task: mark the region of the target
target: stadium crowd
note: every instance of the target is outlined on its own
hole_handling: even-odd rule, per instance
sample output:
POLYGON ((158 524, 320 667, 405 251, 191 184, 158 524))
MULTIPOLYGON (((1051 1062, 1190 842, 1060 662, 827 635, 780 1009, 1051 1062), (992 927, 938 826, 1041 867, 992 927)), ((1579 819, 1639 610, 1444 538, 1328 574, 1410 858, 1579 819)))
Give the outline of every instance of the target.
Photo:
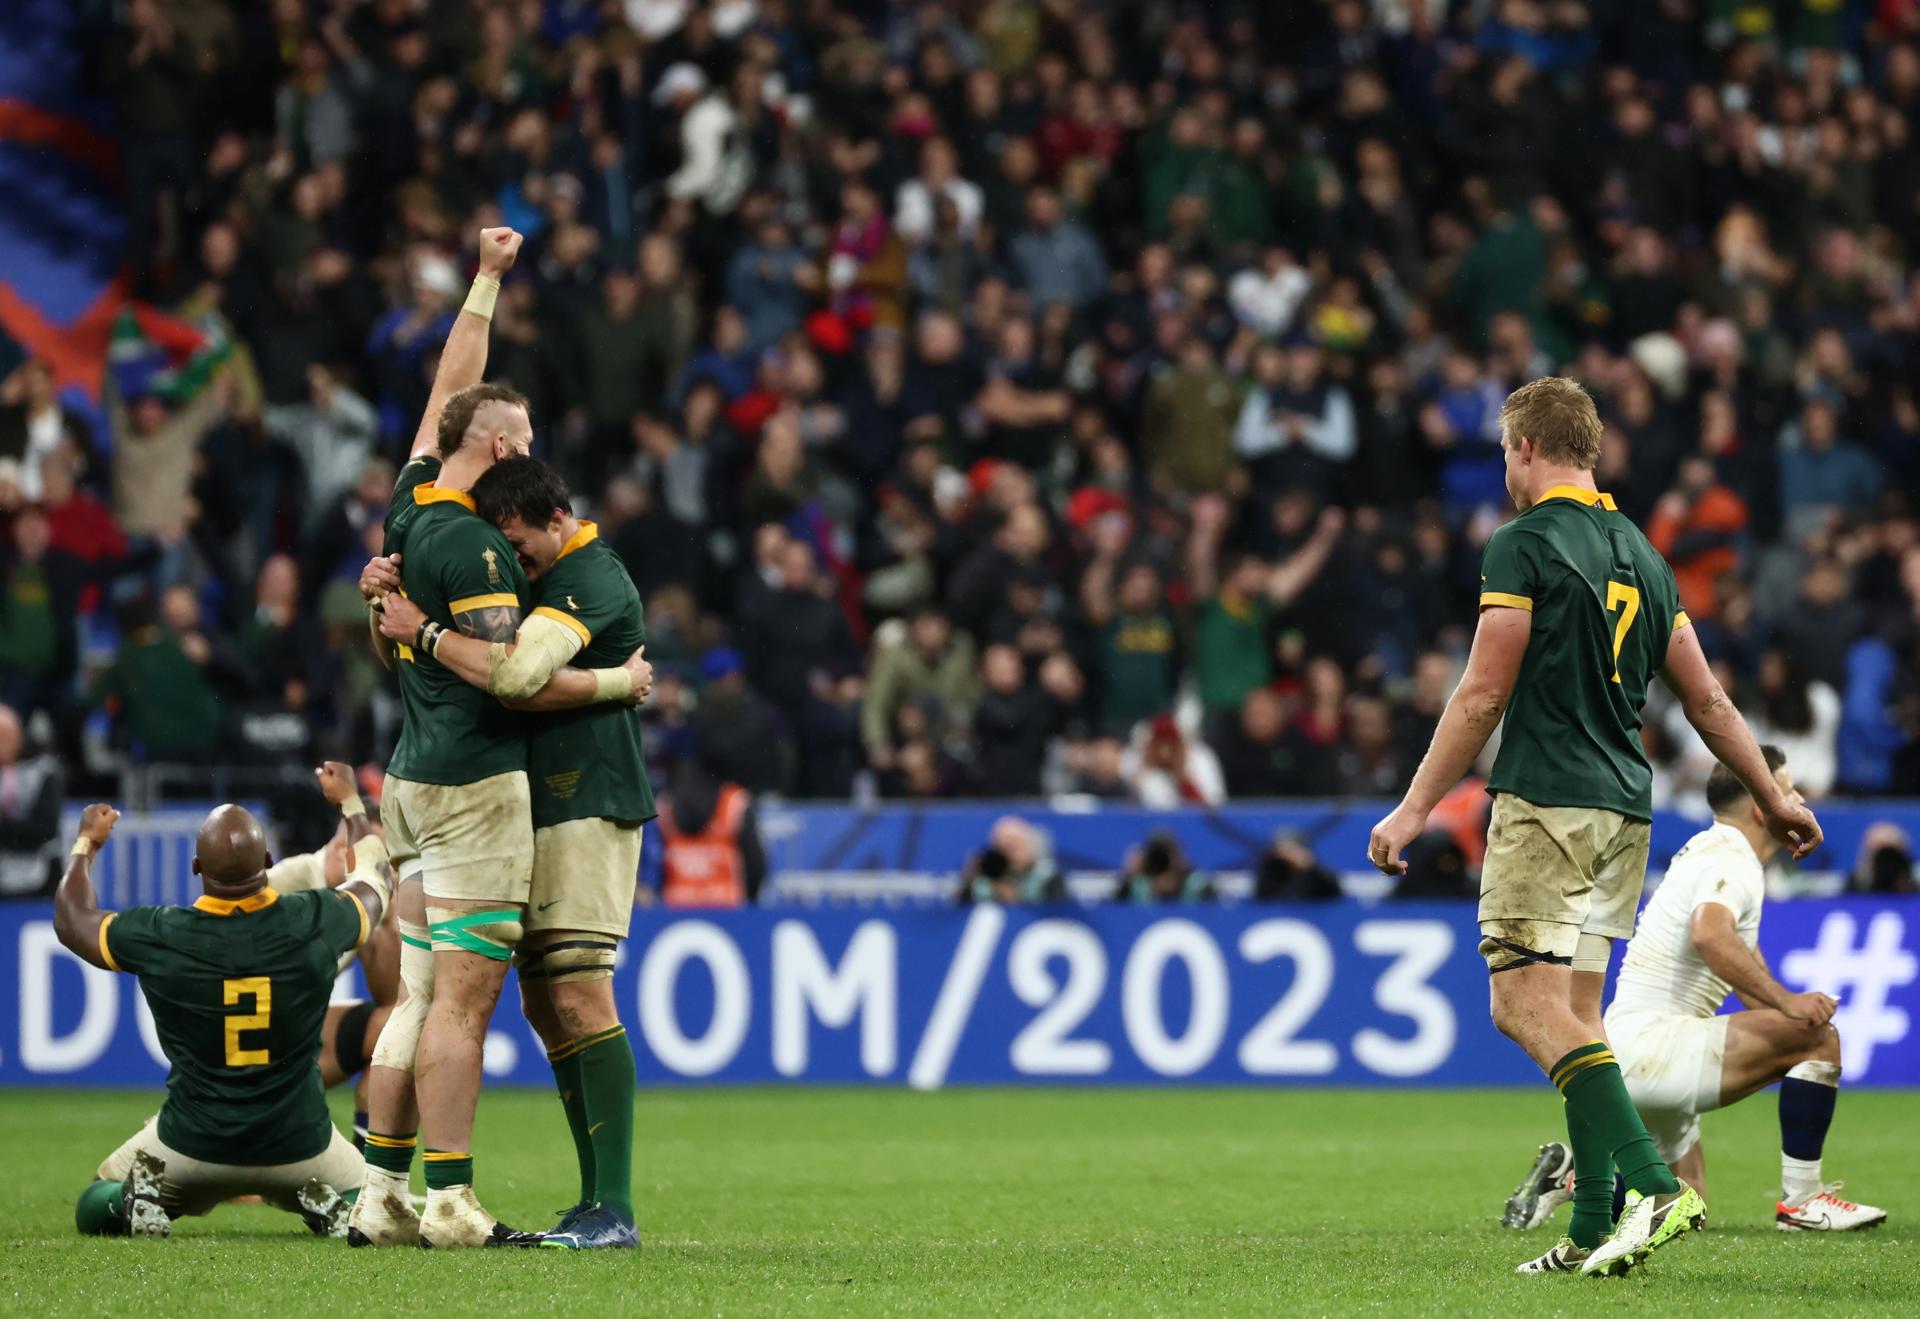
MULTIPOLYGON (((84 764, 380 757, 398 716, 368 647, 356 580, 486 224, 511 223, 528 237, 496 312, 490 371, 530 396, 540 452, 562 468, 643 591, 658 686, 646 714, 657 783, 682 761, 760 791, 818 797, 1085 794, 1155 803, 1400 791, 1454 681, 1473 622, 1480 546, 1506 515, 1496 414, 1509 388, 1548 371, 1575 375, 1596 395, 1608 427, 1601 481, 1671 559, 1710 658, 1810 793, 1920 793, 1920 184, 1920 6, 1909 0, 1312 0, 1278 5, 996 0, 128 0, 96 43, 98 87, 118 102, 135 288, 154 315, 127 324, 115 353, 164 343, 168 372, 113 372, 97 414, 63 403, 40 364, 15 358, 0 389, 0 702, 84 764)), ((1699 791, 1712 761, 1682 720, 1655 704, 1645 731, 1660 800, 1699 791)))

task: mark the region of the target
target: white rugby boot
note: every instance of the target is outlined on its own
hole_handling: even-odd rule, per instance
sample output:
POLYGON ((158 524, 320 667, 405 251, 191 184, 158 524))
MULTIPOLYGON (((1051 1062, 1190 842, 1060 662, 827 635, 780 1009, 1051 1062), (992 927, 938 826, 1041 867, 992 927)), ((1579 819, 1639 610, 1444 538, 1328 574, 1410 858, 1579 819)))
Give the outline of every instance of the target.
POLYGON ((1889 1217, 1886 1210, 1841 1199, 1835 1194, 1845 1183, 1837 1182, 1826 1186, 1797 1205, 1791 1205, 1784 1201, 1776 1203, 1776 1225, 1779 1231, 1850 1231, 1877 1227, 1889 1217))

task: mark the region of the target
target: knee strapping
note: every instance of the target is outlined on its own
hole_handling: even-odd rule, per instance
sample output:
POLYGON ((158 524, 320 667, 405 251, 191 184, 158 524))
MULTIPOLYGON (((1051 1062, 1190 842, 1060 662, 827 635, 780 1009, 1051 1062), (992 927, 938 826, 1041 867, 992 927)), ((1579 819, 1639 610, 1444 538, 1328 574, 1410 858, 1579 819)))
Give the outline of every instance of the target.
POLYGON ((401 941, 400 978, 404 992, 393 1008, 378 1037, 371 1061, 375 1065, 410 1073, 414 1070, 414 1055, 433 995, 433 954, 426 927, 401 919, 399 926, 401 941))
POLYGON ((1612 939, 1606 936, 1588 933, 1583 931, 1580 935, 1571 963, 1572 969, 1577 972, 1605 973, 1611 956, 1612 939))
POLYGON ((1842 1075, 1841 1063, 1822 1060, 1806 1060, 1797 1064, 1786 1073, 1787 1077, 1833 1087, 1837 1087, 1842 1075))
POLYGON ((1488 963, 1490 974, 1497 974, 1533 965, 1548 965, 1571 966, 1573 958, 1537 951, 1489 934, 1482 939, 1478 951, 1488 963), (1507 955, 1507 960, 1495 965, 1495 958, 1507 955))
POLYGON ((516 965, 523 980, 543 980, 549 983, 582 982, 609 978, 613 975, 618 944, 610 940, 582 938, 555 942, 536 949, 523 949, 516 957, 516 965))
POLYGON ((451 951, 465 952, 502 962, 510 960, 522 936, 521 912, 516 908, 465 911, 431 906, 427 908, 432 946, 436 953, 451 951))

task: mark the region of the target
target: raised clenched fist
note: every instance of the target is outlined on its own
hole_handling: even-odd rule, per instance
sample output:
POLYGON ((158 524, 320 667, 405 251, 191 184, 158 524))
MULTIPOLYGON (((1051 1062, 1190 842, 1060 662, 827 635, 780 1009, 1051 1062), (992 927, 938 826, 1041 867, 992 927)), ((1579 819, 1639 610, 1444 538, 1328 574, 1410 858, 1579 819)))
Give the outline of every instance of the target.
POLYGON ((483 229, 480 234, 479 247, 480 273, 498 280, 513 266, 524 237, 511 227, 502 226, 483 229))
POLYGON ((80 824, 80 834, 91 842, 96 850, 105 845, 111 835, 114 825, 120 817, 120 811, 107 804, 92 804, 84 809, 80 824))

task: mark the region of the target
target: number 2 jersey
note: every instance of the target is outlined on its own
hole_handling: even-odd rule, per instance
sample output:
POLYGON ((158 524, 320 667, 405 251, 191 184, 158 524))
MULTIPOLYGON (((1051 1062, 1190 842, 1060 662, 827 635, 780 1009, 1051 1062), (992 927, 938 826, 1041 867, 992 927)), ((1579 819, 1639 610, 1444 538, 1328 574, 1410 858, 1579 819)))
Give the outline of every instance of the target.
POLYGON ((204 896, 192 906, 145 906, 109 914, 101 927, 100 948, 111 968, 137 975, 170 1068, 157 1134, 168 1147, 204 1162, 256 1166, 296 1162, 322 1153, 331 1139, 331 1123, 316 1063, 339 957, 365 941, 368 915, 353 895, 326 888, 284 896, 268 887, 240 901, 204 896))
POLYGON ((1608 495, 1561 484, 1491 536, 1483 556, 1481 606, 1519 607, 1532 613, 1530 638, 1507 710, 1489 790, 1513 794, 1536 805, 1603 809, 1638 819, 1651 819, 1651 772, 1640 737, 1641 713, 1652 677, 1663 667, 1672 631, 1687 625, 1670 567, 1608 495))

